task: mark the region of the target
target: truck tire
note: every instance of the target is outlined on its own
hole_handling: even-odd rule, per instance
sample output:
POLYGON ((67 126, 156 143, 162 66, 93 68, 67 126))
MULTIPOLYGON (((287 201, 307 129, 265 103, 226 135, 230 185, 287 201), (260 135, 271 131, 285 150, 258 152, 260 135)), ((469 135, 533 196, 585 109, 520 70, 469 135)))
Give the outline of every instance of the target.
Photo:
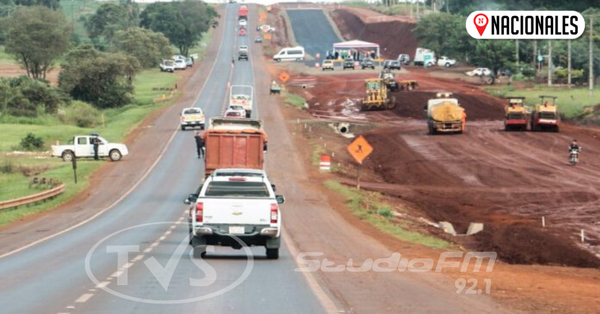
POLYGON ((281 62, 281 59, 278 58, 274 60, 277 62, 281 62))
POLYGON ((181 127, 182 132, 183 131, 187 130, 186 129, 186 128, 183 124, 181 127))
POLYGON ((74 153, 71 151, 66 151, 62 154, 61 158, 62 156, 63 161, 70 162, 75 158, 74 153))
POLYGON ((115 149, 114 149, 109 152, 109 156, 111 161, 117 161, 121 160, 122 156, 122 155, 119 150, 115 149))
POLYGON ((266 251, 266 255, 267 259, 278 259, 279 257, 279 248, 275 248, 271 249, 267 248, 266 251))

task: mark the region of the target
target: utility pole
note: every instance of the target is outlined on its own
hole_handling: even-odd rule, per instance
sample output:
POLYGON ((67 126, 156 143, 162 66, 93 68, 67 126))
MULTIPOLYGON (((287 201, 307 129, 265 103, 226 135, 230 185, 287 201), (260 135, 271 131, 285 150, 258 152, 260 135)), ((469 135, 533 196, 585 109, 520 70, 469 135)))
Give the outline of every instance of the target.
POLYGON ((567 43, 568 45, 568 88, 571 88, 572 80, 572 73, 571 54, 571 39, 569 39, 567 43))
POLYGON ((450 0, 446 0, 446 13, 449 13, 449 4, 450 0))
POLYGON ((537 46, 537 40, 534 40, 533 45, 533 62, 534 68, 537 74, 538 71, 537 60, 538 55, 537 46))
POLYGON ((593 17, 590 17, 590 24, 589 45, 589 79, 588 77, 589 83, 589 95, 592 96, 593 94, 594 83, 593 64, 593 17))
POLYGON ((551 40, 548 40, 548 60, 547 64, 548 68, 548 86, 552 86, 552 49, 551 40))
POLYGON ((517 40, 519 39, 515 40, 515 60, 517 60, 517 71, 519 71, 519 40, 517 40))

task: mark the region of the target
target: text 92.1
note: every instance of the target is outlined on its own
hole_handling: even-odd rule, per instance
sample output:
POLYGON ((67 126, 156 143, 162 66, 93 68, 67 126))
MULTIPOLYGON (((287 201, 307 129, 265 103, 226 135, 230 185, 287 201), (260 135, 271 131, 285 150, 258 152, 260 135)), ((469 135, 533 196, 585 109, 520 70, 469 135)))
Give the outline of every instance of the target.
POLYGON ((484 279, 485 285, 485 290, 480 289, 476 289, 478 283, 477 279, 472 278, 467 280, 463 278, 460 278, 455 281, 455 286, 457 289, 456 293, 459 294, 463 292, 463 290, 465 294, 480 294, 484 293, 486 294, 490 294, 491 286, 491 279, 487 278, 484 279))

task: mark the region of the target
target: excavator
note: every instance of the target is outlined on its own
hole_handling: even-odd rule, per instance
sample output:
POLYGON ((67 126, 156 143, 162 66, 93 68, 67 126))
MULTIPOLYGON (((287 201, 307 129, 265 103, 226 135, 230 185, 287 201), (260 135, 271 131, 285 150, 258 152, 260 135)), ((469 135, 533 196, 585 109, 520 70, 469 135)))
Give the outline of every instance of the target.
POLYGON ((362 111, 375 110, 390 110, 395 108, 396 104, 396 100, 394 96, 389 97, 387 88, 382 78, 372 78, 370 79, 366 79, 365 82, 366 96, 360 101, 361 109, 362 111))

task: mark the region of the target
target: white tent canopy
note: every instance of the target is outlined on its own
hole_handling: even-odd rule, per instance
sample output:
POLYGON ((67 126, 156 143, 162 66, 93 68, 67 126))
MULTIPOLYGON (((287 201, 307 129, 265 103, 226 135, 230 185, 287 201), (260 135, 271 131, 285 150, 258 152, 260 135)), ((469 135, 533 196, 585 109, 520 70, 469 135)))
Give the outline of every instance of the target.
POLYGON ((352 40, 350 41, 335 43, 333 46, 333 53, 341 51, 355 50, 366 51, 371 50, 376 52, 376 57, 379 58, 380 54, 380 48, 379 44, 367 42, 359 40, 352 40))

